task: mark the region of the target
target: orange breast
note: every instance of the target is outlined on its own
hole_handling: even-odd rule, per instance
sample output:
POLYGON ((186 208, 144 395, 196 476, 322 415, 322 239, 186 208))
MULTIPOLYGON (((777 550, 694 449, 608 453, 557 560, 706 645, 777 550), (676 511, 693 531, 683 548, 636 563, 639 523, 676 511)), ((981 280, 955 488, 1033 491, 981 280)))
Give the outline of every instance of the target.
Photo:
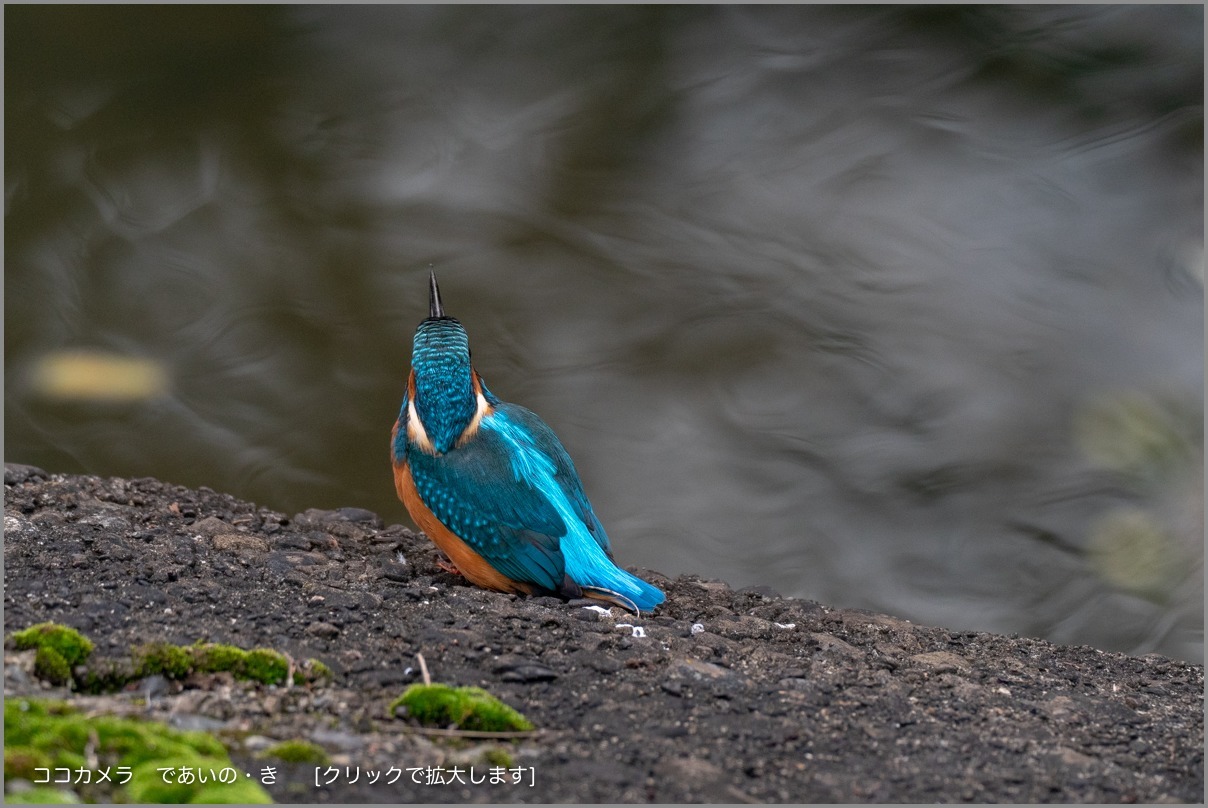
POLYGON ((394 466, 394 476, 397 493, 412 518, 421 529, 449 558, 470 582, 482 587, 498 591, 531 594, 531 587, 525 583, 514 581, 500 573, 460 538, 445 526, 423 502, 418 493, 408 466, 405 462, 394 466))

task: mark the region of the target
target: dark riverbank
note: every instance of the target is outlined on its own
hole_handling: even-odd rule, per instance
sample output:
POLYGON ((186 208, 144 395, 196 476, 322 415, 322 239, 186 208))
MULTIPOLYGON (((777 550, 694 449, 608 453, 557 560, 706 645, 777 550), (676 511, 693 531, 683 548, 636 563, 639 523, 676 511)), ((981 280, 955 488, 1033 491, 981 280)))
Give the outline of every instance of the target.
MULTIPOLYGON (((145 689, 79 701, 213 732, 230 747, 232 761, 254 772, 266 740, 311 740, 326 749, 340 776, 317 788, 313 765, 286 766, 268 791, 280 802, 916 801, 1199 802, 1203 800, 1203 667, 1152 655, 1140 658, 1032 640, 919 626, 888 616, 834 608, 686 576, 674 579, 642 572, 668 592, 667 604, 642 617, 547 599, 525 599, 479 590, 436 568, 434 551, 424 538, 360 509, 281 515, 222 494, 158 482, 49 474, 23 465, 5 468, 5 635, 46 620, 73 626, 94 640, 96 658, 121 658, 142 641, 215 642, 276 648, 299 660, 315 657, 334 669, 334 684, 277 688, 208 675, 168 683, 144 706, 145 689), (423 653, 435 681, 483 687, 527 716, 542 732, 506 745, 524 784, 417 784, 411 768, 435 766, 485 769, 483 750, 501 747, 498 741, 435 738, 411 732, 409 722, 389 715, 388 704, 419 676, 416 654, 423 653)), ((55 693, 10 665, 6 665, 5 696, 55 693)))

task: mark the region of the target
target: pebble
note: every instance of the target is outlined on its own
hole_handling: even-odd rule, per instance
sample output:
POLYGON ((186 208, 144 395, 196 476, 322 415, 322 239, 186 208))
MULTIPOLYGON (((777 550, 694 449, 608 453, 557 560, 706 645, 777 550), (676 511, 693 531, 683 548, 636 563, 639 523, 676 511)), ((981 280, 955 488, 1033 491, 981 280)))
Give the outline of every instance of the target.
POLYGON ((313 731, 310 738, 313 742, 323 746, 346 752, 354 751, 363 747, 367 741, 363 736, 339 730, 329 730, 320 728, 313 731))
POLYGON ((914 663, 928 668, 937 673, 948 672, 967 672, 971 670, 971 666, 967 660, 955 653, 944 651, 936 651, 911 655, 908 660, 914 663))
POLYGON ((311 635, 328 639, 332 639, 340 634, 340 629, 336 626, 330 623, 322 621, 318 621, 307 626, 306 632, 311 635))
POLYGON ((212 545, 215 550, 230 552, 245 552, 262 553, 269 551, 269 543, 263 538, 244 534, 224 533, 213 536, 212 545))
POLYGON ((527 683, 551 681, 559 677, 559 673, 546 666, 523 658, 501 657, 493 667, 493 672, 499 674, 502 681, 527 683))
POLYGON ((410 581, 413 576, 411 570, 404 564, 393 561, 388 561, 383 564, 380 571, 381 577, 393 581, 402 583, 410 581))
POLYGON ((610 674, 615 673, 621 670, 623 665, 620 661, 612 657, 601 655, 597 653, 591 656, 586 663, 588 667, 597 672, 603 674, 610 674))
POLYGON ((255 752, 262 751, 276 744, 277 741, 269 737, 258 734, 252 734, 244 738, 242 743, 244 748, 248 751, 255 752))
POLYGON ((356 523, 379 529, 384 528, 384 521, 375 513, 366 509, 354 507, 345 507, 333 510, 325 510, 312 508, 295 515, 292 520, 298 527, 315 527, 329 525, 335 523, 356 523))
POLYGON ((179 730, 188 731, 215 732, 226 728, 226 722, 218 719, 196 714, 174 713, 169 718, 169 724, 179 730))
POLYGON ((4 483, 7 485, 15 485, 34 480, 46 480, 49 475, 42 469, 37 466, 8 463, 6 463, 4 469, 4 483))
POLYGON ((218 517, 209 516, 194 522, 190 527, 191 531, 204 537, 214 537, 221 534, 234 532, 234 527, 218 517))

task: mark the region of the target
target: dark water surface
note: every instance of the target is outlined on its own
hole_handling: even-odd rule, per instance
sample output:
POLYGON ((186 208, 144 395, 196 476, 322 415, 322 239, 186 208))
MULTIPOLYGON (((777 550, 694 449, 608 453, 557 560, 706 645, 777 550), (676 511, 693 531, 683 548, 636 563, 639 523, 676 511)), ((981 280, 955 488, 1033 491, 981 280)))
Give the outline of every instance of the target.
POLYGON ((61 7, 5 7, 5 459, 48 468, 207 485, 282 511, 354 505, 405 521, 391 483, 386 442, 401 397, 414 326, 425 316, 427 266, 439 272, 447 309, 468 326, 477 366, 497 394, 540 412, 566 443, 623 562, 892 613, 959 629, 984 629, 1203 660, 1203 11, 1201 6, 887 7, 61 7))

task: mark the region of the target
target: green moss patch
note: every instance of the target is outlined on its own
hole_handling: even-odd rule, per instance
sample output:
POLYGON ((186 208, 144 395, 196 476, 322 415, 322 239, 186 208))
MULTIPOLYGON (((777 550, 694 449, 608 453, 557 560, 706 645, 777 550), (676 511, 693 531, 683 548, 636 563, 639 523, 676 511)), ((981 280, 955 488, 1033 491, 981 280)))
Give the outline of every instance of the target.
POLYGON ((233 646, 209 643, 190 646, 177 646, 166 643, 154 643, 137 648, 134 653, 136 675, 140 677, 158 674, 175 679, 181 679, 196 671, 205 673, 230 672, 237 678, 253 680, 266 684, 282 684, 288 675, 289 662, 285 654, 269 649, 261 648, 245 651, 233 646))
POLYGON ((205 673, 240 670, 247 655, 246 651, 234 646, 212 643, 199 644, 190 647, 192 659, 197 671, 205 673))
POLYGON ((65 685, 72 679, 72 671, 70 666, 63 657, 54 648, 47 646, 37 648, 35 660, 34 671, 38 677, 54 685, 61 686, 65 685))
POLYGON ((472 687, 453 687, 443 684, 417 684, 411 686, 389 706, 393 715, 399 707, 405 708, 407 714, 425 726, 481 731, 527 731, 533 729, 533 725, 521 714, 480 688, 472 687))
MULTIPOLYGON (((98 693, 118 690, 131 681, 153 675, 160 675, 172 679, 182 679, 193 673, 229 672, 237 678, 268 684, 284 684, 290 673, 290 661, 286 655, 269 648, 258 648, 247 651, 231 645, 199 642, 189 646, 179 646, 163 642, 145 644, 134 648, 129 661, 101 660, 77 671, 93 651, 93 643, 74 629, 53 623, 42 623, 10 635, 11 644, 18 650, 37 649, 34 670, 37 677, 56 685, 74 684, 82 692, 98 693)), ((335 679, 332 670, 318 659, 308 659, 293 670, 293 684, 327 683, 335 679)))
MULTIPOLYGON (((182 647, 159 643, 136 650, 136 669, 140 676, 160 673, 171 678, 183 678, 194 671, 204 673, 229 672, 237 678, 255 681, 265 684, 284 684, 289 674, 290 661, 283 653, 267 648, 258 648, 247 651, 234 646, 210 643, 182 647)), ((294 670, 293 682, 300 685, 318 682, 329 682, 335 678, 330 668, 317 659, 308 659, 294 670)))
POLYGON ((279 743, 265 750, 264 755, 270 757, 274 757, 283 761, 293 763, 307 763, 317 765, 326 765, 330 759, 327 753, 321 746, 305 741, 292 740, 279 743))
MULTIPOLYGON (((269 803, 270 797, 259 784, 233 766, 223 745, 208 733, 177 731, 161 723, 108 716, 85 717, 62 703, 36 699, 10 698, 4 704, 5 783, 11 783, 15 777, 30 781, 30 770, 37 767, 99 770, 109 768, 109 782, 75 783, 57 794, 87 801, 141 803, 184 802, 269 803), (165 782, 159 769, 169 767, 180 773, 182 767, 207 773, 233 769, 236 773, 233 783, 207 782, 165 782), (95 765, 86 759, 88 754, 95 755, 95 765)), ((53 789, 42 788, 5 794, 7 802, 31 802, 54 798, 53 789)))
POLYGON ((134 650, 135 670, 138 678, 160 674, 169 679, 180 679, 186 677, 194 668, 193 658, 188 649, 167 643, 158 642, 140 646, 134 650))
POLYGON ((289 672, 289 662, 284 655, 271 649, 257 648, 248 652, 243 662, 241 669, 234 671, 235 675, 268 684, 284 682, 289 672))
POLYGON ((73 628, 50 622, 44 622, 13 634, 12 641, 17 650, 50 648, 57 652, 69 666, 81 664, 88 658, 94 647, 91 641, 73 628))
POLYGON ((35 672, 39 677, 57 685, 65 685, 71 678, 72 668, 86 661, 94 647, 91 641, 73 628, 50 622, 44 622, 13 634, 11 638, 13 646, 18 650, 36 649, 35 672))
POLYGON ((493 747, 486 750, 483 754, 483 760, 488 764, 495 767, 511 768, 515 765, 514 760, 509 752, 504 749, 497 747, 493 747))

